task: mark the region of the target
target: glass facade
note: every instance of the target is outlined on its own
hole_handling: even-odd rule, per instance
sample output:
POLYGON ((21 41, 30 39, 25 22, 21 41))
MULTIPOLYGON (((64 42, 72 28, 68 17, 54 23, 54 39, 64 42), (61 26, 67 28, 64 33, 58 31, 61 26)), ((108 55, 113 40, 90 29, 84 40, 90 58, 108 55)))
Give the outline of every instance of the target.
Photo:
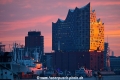
POLYGON ((74 10, 70 9, 69 8, 68 14, 65 20, 58 19, 56 23, 52 23, 52 50, 57 51, 68 52, 85 51, 94 50, 98 50, 103 51, 104 49, 104 25, 99 18, 97 21, 96 16, 95 10, 92 10, 90 6, 90 3, 87 4, 87 5, 81 8, 77 8, 77 6, 74 10))

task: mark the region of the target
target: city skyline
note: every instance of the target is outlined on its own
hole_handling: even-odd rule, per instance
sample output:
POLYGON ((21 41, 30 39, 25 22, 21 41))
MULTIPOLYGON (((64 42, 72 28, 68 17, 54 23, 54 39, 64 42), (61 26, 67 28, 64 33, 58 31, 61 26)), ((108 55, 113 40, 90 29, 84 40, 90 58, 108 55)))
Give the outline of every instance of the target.
POLYGON ((82 7, 88 3, 90 2, 93 10, 94 9, 95 9, 97 17, 97 18, 101 18, 103 20, 101 21, 105 23, 105 41, 107 41, 107 37, 108 35, 108 40, 111 50, 113 50, 115 54, 115 56, 120 56, 119 52, 120 48, 120 44, 119 46, 120 40, 120 20, 119 15, 120 11, 119 9, 120 5, 120 1, 116 0, 115 1, 111 0, 101 1, 97 1, 97 2, 93 0, 89 1, 69 0, 67 0, 63 2, 63 0, 59 1, 52 0, 50 1, 45 1, 41 0, 34 2, 36 1, 28 0, 23 1, 7 0, 1 0, 0 3, 0 41, 1 41, 8 46, 8 44, 11 44, 16 41, 17 42, 23 44, 25 44, 25 40, 24 38, 27 34, 28 31, 32 30, 32 31, 36 29, 38 32, 38 30, 41 31, 42 35, 43 36, 45 37, 44 46, 45 52, 49 52, 52 51, 52 22, 56 22, 56 21, 59 17, 63 19, 63 20, 65 19, 69 9, 73 9, 76 7, 80 8, 81 7, 82 7), (54 5, 55 4, 57 5, 54 5))

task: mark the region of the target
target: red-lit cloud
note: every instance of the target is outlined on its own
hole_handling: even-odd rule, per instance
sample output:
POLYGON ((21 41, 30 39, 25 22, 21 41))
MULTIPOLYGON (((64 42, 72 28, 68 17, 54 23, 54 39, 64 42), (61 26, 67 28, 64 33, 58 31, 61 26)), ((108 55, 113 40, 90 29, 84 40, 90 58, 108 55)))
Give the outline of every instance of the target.
POLYGON ((33 27, 38 23, 40 23, 48 26, 49 28, 51 25, 51 21, 55 21, 55 19, 56 19, 60 16, 56 15, 49 15, 45 16, 42 16, 38 17, 28 20, 17 21, 11 22, 0 22, 1 27, 3 30, 1 31, 7 31, 11 30, 20 29, 22 28, 23 29, 28 27, 28 29, 31 25, 33 27))
POLYGON ((10 3, 14 0, 0 0, 0 4, 5 4, 10 3))
POLYGON ((24 8, 29 8, 33 7, 29 4, 28 4, 24 6, 22 7, 24 8))

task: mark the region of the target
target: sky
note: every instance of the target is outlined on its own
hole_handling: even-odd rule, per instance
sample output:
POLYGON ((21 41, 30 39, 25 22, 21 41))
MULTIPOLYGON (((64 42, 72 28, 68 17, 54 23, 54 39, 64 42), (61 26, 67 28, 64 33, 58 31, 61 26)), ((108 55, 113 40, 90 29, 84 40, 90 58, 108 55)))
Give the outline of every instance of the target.
POLYGON ((77 7, 79 8, 84 6, 90 2, 91 4, 92 9, 95 9, 97 17, 101 19, 105 26, 104 28, 105 30, 105 42, 109 42, 109 46, 111 51, 114 51, 114 55, 116 56, 120 56, 120 0, 0 0, 0 41, 4 44, 6 45, 6 50, 10 50, 11 46, 9 49, 9 44, 11 44, 14 42, 16 42, 24 45, 25 43, 25 36, 27 36, 29 30, 30 31, 41 31, 41 33, 44 37, 44 46, 45 52, 51 52, 52 50, 52 22, 56 22, 58 18, 60 18, 64 20, 66 17, 69 9, 75 9, 75 7, 77 7), (108 40, 107 38, 108 36, 108 40))

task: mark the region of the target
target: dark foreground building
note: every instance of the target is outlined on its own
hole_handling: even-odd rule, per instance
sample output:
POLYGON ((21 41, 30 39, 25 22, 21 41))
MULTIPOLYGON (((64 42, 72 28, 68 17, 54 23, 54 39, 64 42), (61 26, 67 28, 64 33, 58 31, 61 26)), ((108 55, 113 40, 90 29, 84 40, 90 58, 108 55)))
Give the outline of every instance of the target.
POLYGON ((120 56, 118 57, 114 56, 110 56, 110 66, 113 71, 119 70, 120 72, 120 56))
POLYGON ((98 70, 103 70, 103 52, 91 51, 89 52, 65 52, 67 53, 61 52, 57 52, 53 54, 53 66, 55 69, 59 69, 63 71, 66 70, 74 72, 76 70, 83 66, 87 69, 98 70))
POLYGON ((28 34, 29 35, 25 37, 25 47, 28 48, 40 48, 40 52, 41 50, 44 54, 44 37, 42 36, 40 31, 29 31, 28 34))
POLYGON ((28 36, 25 36, 25 47, 27 52, 28 50, 28 56, 34 58, 36 58, 37 61, 43 61, 43 58, 42 58, 44 51, 44 36, 42 36, 40 31, 29 31, 28 34, 28 36), (37 56, 37 54, 38 54, 38 55, 37 56))
POLYGON ((101 19, 97 19, 95 10, 92 10, 91 6, 90 8, 90 3, 87 4, 87 5, 81 8, 77 8, 77 6, 74 10, 70 9, 69 8, 68 14, 65 20, 58 19, 56 23, 52 23, 52 50, 54 50, 53 61, 54 68, 60 68, 61 70, 65 70, 74 71, 80 67, 84 66, 85 67, 89 69, 96 70, 104 69, 103 68, 103 60, 104 42, 104 23, 102 23, 101 19))

